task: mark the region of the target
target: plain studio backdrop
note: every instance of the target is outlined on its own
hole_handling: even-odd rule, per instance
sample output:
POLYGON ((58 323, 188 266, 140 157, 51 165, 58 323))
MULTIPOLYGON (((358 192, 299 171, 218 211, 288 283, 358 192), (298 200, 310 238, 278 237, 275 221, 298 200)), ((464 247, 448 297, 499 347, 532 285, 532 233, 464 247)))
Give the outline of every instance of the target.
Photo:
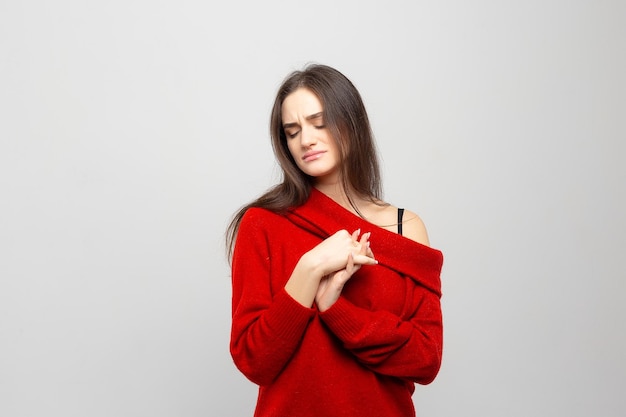
POLYGON ((420 213, 428 228, 432 245, 444 251, 443 296, 445 343, 443 369, 433 385, 417 387, 414 399, 419 416, 626 416, 626 255, 626 101, 626 6, 622 1, 397 1, 237 2, 117 0, 108 2, 3 0, 0 4, 0 411, 2 417, 62 416, 251 417, 257 389, 236 370, 228 351, 230 319, 230 277, 223 244, 223 231, 235 210, 280 179, 269 144, 268 117, 276 89, 287 73, 309 62, 327 63, 346 74, 363 94, 381 153, 386 200, 420 213))

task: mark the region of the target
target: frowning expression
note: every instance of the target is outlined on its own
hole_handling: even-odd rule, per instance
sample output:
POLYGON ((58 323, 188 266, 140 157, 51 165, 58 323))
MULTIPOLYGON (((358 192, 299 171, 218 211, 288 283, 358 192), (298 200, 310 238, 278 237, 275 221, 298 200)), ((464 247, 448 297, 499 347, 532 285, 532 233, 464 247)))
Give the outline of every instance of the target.
POLYGON ((282 105, 282 121, 289 151, 297 165, 304 173, 312 177, 317 181, 336 181, 339 173, 340 156, 337 146, 325 124, 323 107, 318 97, 310 90, 306 88, 299 88, 285 98, 282 105))

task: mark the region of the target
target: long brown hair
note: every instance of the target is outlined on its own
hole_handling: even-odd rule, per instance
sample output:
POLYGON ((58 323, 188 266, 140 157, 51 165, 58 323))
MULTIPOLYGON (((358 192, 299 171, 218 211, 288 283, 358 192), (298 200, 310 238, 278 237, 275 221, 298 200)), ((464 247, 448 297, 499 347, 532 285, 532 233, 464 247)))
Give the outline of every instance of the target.
MULTIPOLYGON (((272 187, 257 199, 242 207, 233 217, 226 231, 226 243, 228 258, 231 259, 233 248, 240 222, 248 208, 259 207, 280 213, 302 204, 307 200, 311 190, 313 179, 301 171, 297 166, 288 148, 286 136, 282 122, 282 104, 287 96, 300 88, 306 88, 315 94, 322 104, 324 122, 337 146, 343 163, 340 167, 340 176, 344 190, 348 190, 361 197, 378 203, 382 197, 382 189, 379 165, 374 140, 366 110, 359 92, 348 78, 334 68, 324 65, 312 64, 299 71, 295 71, 288 75, 278 90, 271 113, 270 130, 273 150, 282 171, 282 182, 272 187)), ((346 193, 352 205, 351 192, 346 193)))

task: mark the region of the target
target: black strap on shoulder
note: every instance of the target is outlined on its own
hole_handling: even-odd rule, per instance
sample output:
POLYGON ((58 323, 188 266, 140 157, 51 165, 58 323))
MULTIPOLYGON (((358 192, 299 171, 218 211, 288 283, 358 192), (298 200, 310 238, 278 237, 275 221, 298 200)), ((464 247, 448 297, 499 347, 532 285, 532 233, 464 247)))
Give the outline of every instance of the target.
POLYGON ((398 223, 397 221, 398 227, 398 234, 401 235, 402 235, 402 222, 404 209, 402 208, 398 208, 398 223))

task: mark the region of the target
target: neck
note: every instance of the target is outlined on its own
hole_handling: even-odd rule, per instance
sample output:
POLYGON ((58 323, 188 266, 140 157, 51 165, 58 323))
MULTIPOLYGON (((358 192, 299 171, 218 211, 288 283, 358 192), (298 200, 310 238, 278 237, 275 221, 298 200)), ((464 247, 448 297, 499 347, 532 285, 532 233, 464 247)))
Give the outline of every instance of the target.
POLYGON ((362 199, 357 196, 352 192, 348 192, 339 181, 327 182, 318 181, 313 185, 316 189, 324 194, 349 211, 358 214, 353 204, 357 206, 357 208, 361 205, 362 199))

